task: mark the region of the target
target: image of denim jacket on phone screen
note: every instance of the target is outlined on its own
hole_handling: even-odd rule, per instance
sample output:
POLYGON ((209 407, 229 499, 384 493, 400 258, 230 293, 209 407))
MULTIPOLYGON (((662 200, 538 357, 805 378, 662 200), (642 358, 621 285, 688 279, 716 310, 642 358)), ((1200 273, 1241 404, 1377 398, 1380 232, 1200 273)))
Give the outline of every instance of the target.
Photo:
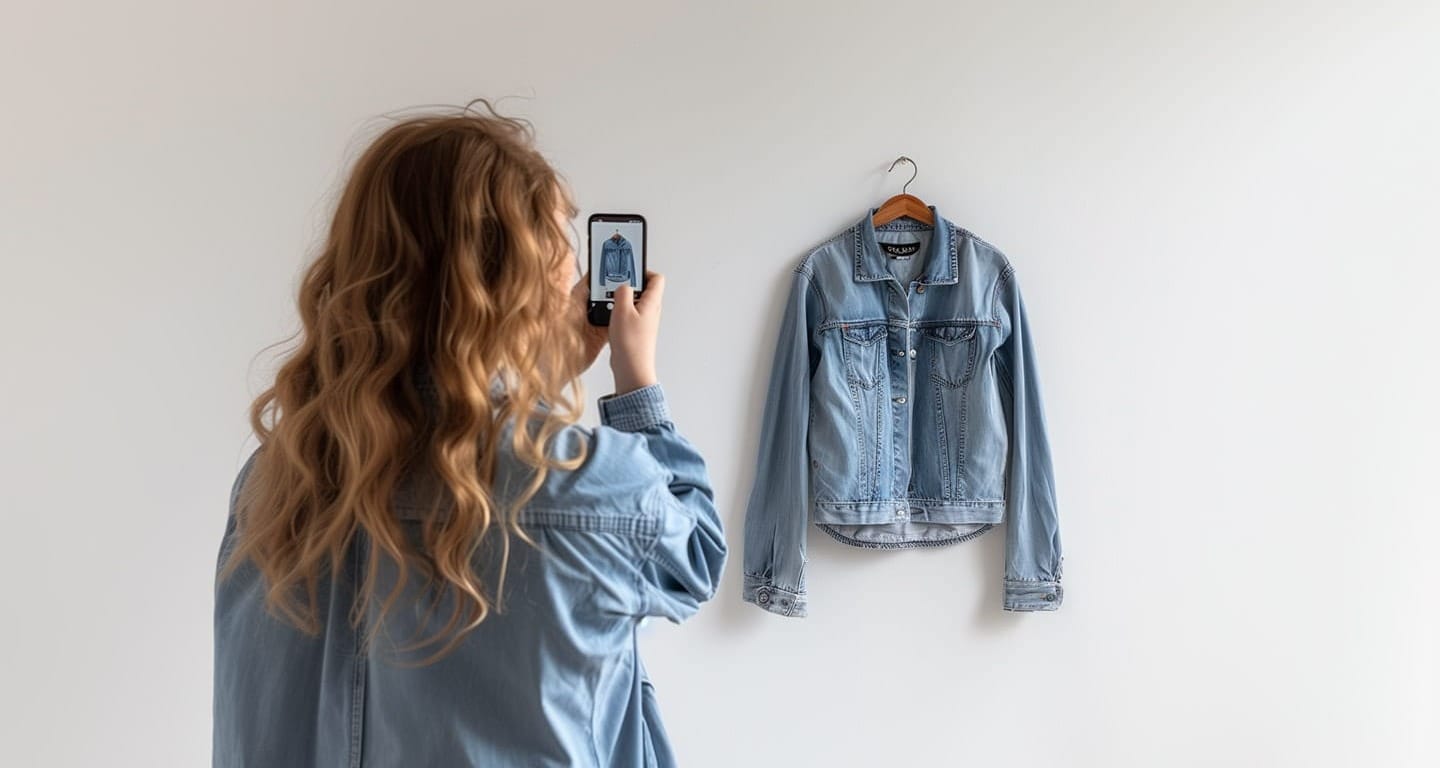
MULTIPOLYGON (((1062 605, 1062 556, 1053 473, 1032 331, 1013 264, 993 246, 935 214, 934 227, 905 217, 875 228, 870 211, 854 225, 809 253, 793 269, 774 354, 762 418, 755 476, 745 516, 742 600, 784 616, 807 616, 806 537, 810 522, 837 540, 855 547, 883 549, 943 546, 969 540, 1005 522, 1003 609, 1046 612, 1062 605)), ((943 595, 948 586, 922 585, 943 595)))
POLYGON ((631 244, 627 239, 617 233, 604 241, 601 253, 601 274, 604 281, 609 282, 630 282, 634 285, 635 269, 633 251, 631 244))

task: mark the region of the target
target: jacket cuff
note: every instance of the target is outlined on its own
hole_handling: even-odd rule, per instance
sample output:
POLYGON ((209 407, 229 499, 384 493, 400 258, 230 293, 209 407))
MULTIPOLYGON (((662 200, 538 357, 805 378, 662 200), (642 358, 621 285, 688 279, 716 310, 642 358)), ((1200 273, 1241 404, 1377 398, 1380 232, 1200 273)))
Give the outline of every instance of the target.
POLYGON ((1018 580, 1006 579, 1004 583, 1005 592, 1003 608, 1008 611, 1053 611, 1058 609, 1063 601, 1063 589, 1058 581, 1018 580))
POLYGON ((601 423, 623 431, 640 431, 665 422, 673 423, 661 385, 657 382, 619 395, 611 393, 600 397, 598 403, 601 423))
POLYGON ((808 615, 808 604, 805 593, 785 589, 777 587, 760 577, 745 573, 742 594, 742 600, 756 605, 772 613, 779 615, 800 618, 808 615))

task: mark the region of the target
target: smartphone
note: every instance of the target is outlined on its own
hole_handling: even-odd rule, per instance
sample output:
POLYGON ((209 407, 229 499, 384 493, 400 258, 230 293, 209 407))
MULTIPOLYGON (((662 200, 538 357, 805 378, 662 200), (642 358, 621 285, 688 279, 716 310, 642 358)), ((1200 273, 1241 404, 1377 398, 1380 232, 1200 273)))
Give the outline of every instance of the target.
POLYGON ((608 326, 614 305, 615 289, 629 282, 637 300, 644 290, 644 278, 647 267, 646 219, 638 214, 592 214, 588 221, 588 239, 590 287, 588 318, 591 325, 608 326))

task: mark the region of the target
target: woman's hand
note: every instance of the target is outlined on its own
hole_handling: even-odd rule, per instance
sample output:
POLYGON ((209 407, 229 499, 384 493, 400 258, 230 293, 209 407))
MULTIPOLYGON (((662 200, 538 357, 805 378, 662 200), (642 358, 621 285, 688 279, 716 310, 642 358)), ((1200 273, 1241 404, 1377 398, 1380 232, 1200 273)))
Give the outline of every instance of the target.
POLYGON ((596 326, 589 323, 588 318, 590 275, 588 270, 571 290, 573 321, 577 323, 582 343, 582 358, 578 364, 577 372, 584 372, 592 366, 608 340, 609 328, 605 326, 596 326))
POLYGON ((608 334, 611 347, 610 362, 615 384, 615 393, 619 395, 657 382, 655 359, 656 344, 665 282, 662 274, 646 270, 643 295, 636 301, 631 285, 627 282, 615 290, 608 334))

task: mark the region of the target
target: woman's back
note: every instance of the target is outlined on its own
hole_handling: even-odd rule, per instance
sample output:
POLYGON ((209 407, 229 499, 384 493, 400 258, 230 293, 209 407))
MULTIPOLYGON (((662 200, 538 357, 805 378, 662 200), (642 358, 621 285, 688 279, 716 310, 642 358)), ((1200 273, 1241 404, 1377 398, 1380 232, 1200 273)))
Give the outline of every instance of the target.
MULTIPOLYGON (((247 565, 216 586, 214 766, 582 766, 646 766, 674 764, 636 644, 636 629, 643 616, 664 616, 678 623, 713 595, 727 554, 703 458, 673 425, 660 384, 600 398, 601 427, 570 426, 555 440, 555 453, 571 457, 588 444, 588 458, 574 471, 551 470, 519 516, 538 547, 512 538, 505 558, 500 530, 484 538, 473 559, 485 585, 499 587, 501 562, 506 561, 500 606, 437 662, 416 666, 434 647, 405 651, 405 645, 433 635, 453 609, 449 592, 436 591, 411 571, 382 627, 373 606, 357 630, 348 619, 358 582, 373 567, 378 599, 388 596, 398 580, 393 561, 374 556, 363 530, 351 542, 340 579, 324 579, 317 597, 324 629, 316 639, 266 613, 258 572, 247 565), (360 635, 375 628, 374 646, 361 650, 360 635)), ((416 546, 440 484, 427 474, 407 477, 395 494, 395 513, 416 546)), ((505 499, 529 478, 529 468, 504 452, 496 458, 495 494, 505 499)), ((236 479, 231 512, 254 459, 253 454, 236 479)), ((220 554, 230 546, 236 524, 232 513, 220 554)))

